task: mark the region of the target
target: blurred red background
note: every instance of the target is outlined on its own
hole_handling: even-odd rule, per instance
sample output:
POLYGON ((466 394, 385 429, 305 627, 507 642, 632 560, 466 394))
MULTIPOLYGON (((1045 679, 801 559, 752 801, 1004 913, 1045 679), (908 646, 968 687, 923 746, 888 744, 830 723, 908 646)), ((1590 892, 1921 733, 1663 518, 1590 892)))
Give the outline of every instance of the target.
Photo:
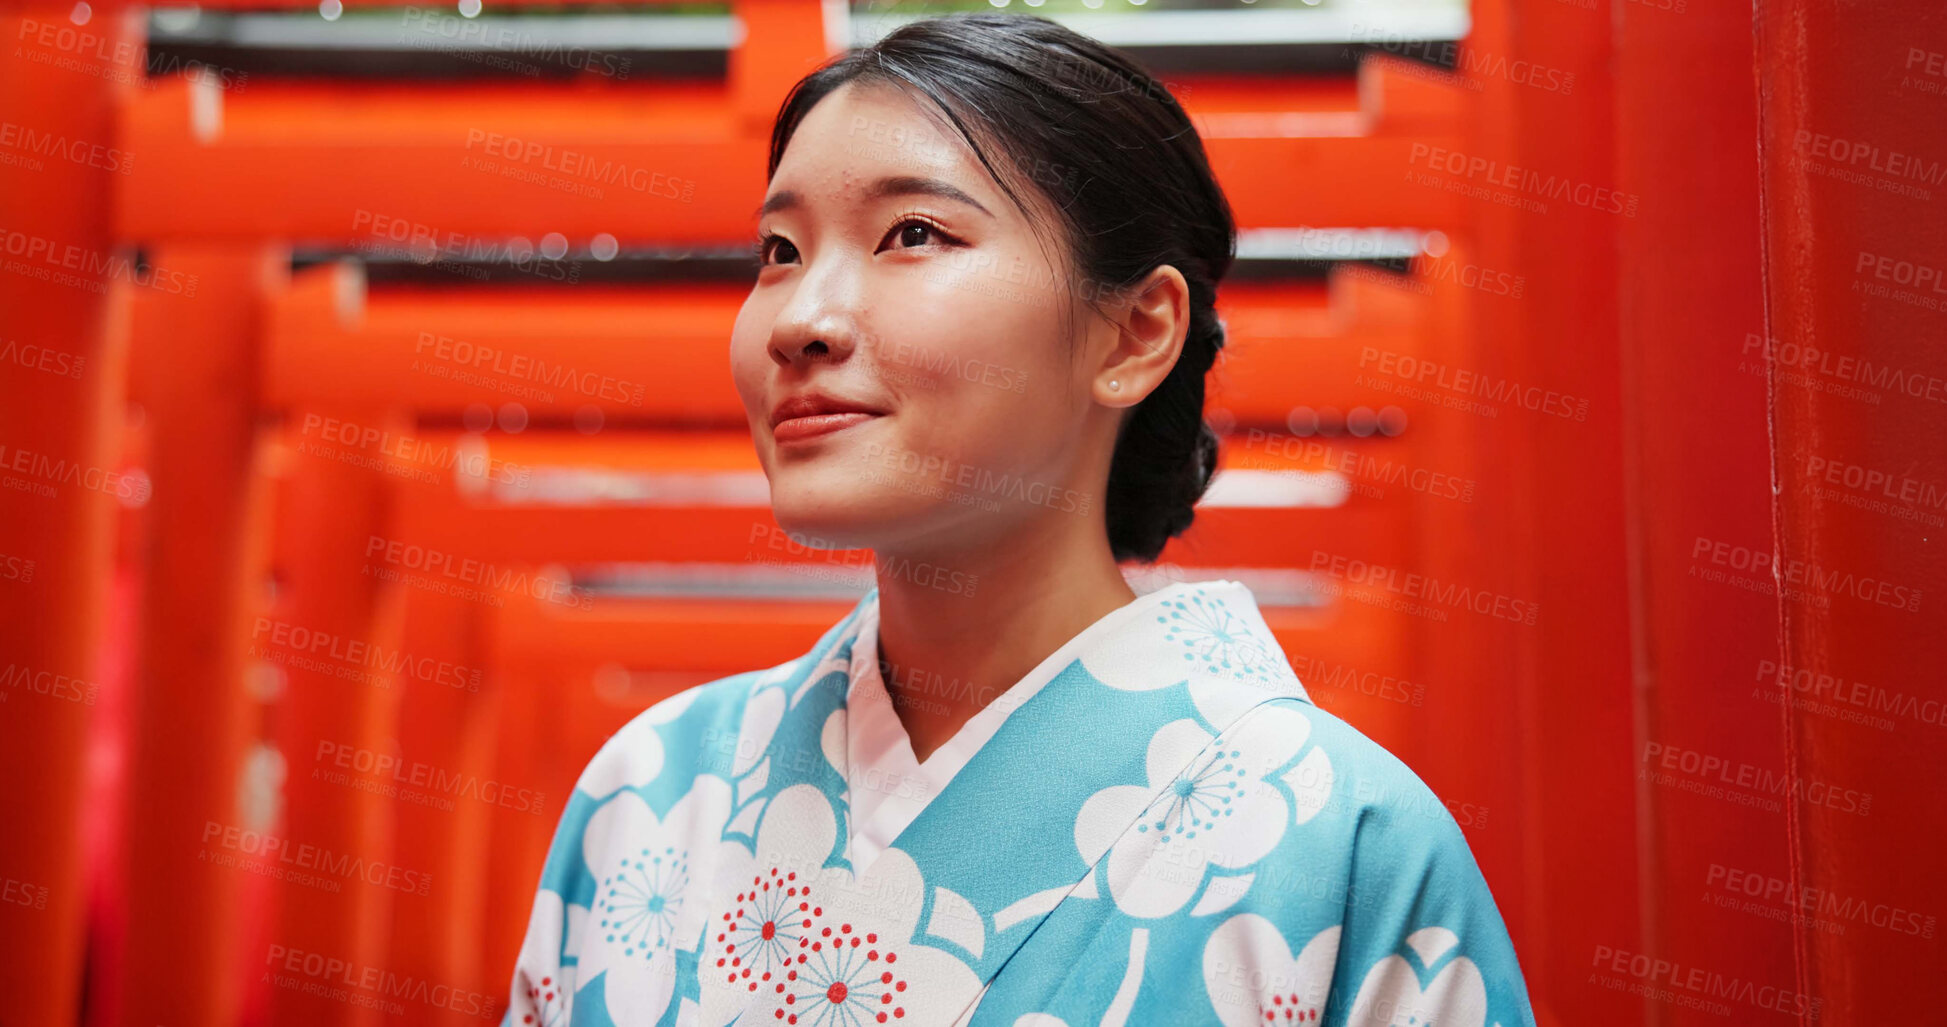
MULTIPOLYGON (((724 6, 470 10, 217 1, 190 10, 51 3, 0 10, 0 678, 0 1024, 454 1024, 497 1019, 547 842, 577 772, 607 734, 662 695, 799 654, 869 585, 869 556, 803 550, 777 531, 724 358, 772 117, 787 87, 852 37, 930 8, 739 0, 724 6)), ((1947 9, 1934 2, 1483 0, 1464 5, 1105 5, 1038 9, 1140 51, 1195 117, 1245 234, 1219 306, 1231 333, 1208 413, 1227 434, 1220 484, 1156 573, 1250 583, 1312 696, 1400 755, 1444 798, 1496 891, 1543 1024, 1941 1023, 1928 983, 1940 956, 1943 684, 1942 527, 1947 525, 1947 9)))

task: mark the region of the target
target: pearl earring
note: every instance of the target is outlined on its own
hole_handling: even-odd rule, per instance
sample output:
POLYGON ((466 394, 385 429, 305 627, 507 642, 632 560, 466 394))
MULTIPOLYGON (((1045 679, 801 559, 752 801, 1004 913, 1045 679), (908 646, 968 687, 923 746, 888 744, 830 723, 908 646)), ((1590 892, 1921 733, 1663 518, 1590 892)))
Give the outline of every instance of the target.
POLYGON ((1119 391, 1120 387, 1119 381, 1111 379, 1108 383, 1109 389, 1113 391, 1119 391))

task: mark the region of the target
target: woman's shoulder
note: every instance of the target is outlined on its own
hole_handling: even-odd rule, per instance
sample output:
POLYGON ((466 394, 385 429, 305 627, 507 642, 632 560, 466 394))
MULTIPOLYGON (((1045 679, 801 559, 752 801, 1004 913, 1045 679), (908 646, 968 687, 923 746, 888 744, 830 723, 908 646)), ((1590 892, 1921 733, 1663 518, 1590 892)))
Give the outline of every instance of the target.
POLYGON ((1337 964, 1355 969, 1353 1010, 1442 1009, 1448 1016, 1420 1016, 1419 1022, 1533 1024, 1520 967, 1496 904, 1461 826, 1478 830, 1485 822, 1486 809, 1438 796, 1405 762, 1346 721, 1303 700, 1282 698, 1262 704, 1272 718, 1301 715, 1308 725, 1304 742, 1285 778, 1299 804, 1294 844, 1278 850, 1282 863, 1259 874, 1278 885, 1259 907, 1275 919, 1318 910, 1306 900, 1324 901, 1338 917, 1337 964))
POLYGON ((804 655, 773 667, 741 672, 699 684, 658 701, 634 716, 610 737, 591 758, 577 781, 576 789, 599 799, 625 786, 642 787, 660 777, 665 766, 678 761, 696 772, 713 771, 727 775, 737 758, 738 741, 745 716, 756 693, 802 682, 810 657, 804 655))
POLYGON ((1312 806, 1312 819, 1345 832, 1348 839, 1364 846, 1379 842, 1396 852, 1402 847, 1467 849, 1462 829, 1485 821, 1486 810, 1473 804, 1442 799, 1399 757, 1338 716, 1302 698, 1279 698, 1262 704, 1264 710, 1279 709, 1300 714, 1309 727, 1295 768, 1285 776, 1300 803, 1312 806))
POLYGON ((848 660, 851 630, 870 595, 826 631, 810 651, 775 666, 733 674, 694 686, 659 701, 639 713, 607 740, 586 765, 575 788, 599 800, 624 787, 643 787, 663 776, 665 767, 678 767, 686 773, 670 776, 687 780, 702 772, 729 778, 748 769, 762 754, 753 721, 768 723, 771 728, 801 693, 848 660))

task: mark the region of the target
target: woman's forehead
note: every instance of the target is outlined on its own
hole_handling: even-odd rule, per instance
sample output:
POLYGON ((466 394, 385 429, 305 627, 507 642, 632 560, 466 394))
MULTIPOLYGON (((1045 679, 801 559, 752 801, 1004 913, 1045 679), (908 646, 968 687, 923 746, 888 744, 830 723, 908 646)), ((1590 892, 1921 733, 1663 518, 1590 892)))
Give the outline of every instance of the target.
POLYGON ((999 192, 971 148, 947 123, 905 91, 888 86, 859 88, 857 83, 847 83, 815 105, 793 133, 772 183, 772 194, 787 190, 810 190, 852 203, 882 195, 881 183, 890 178, 935 179, 967 195, 996 217, 1004 216, 999 192))

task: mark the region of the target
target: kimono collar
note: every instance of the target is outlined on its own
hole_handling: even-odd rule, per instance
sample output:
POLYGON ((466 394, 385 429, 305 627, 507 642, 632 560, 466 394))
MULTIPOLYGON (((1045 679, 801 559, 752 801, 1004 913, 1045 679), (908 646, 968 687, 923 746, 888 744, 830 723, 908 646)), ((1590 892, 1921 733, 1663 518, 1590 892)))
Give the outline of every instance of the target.
MULTIPOLYGON (((962 953, 985 983, 1066 893, 1091 888, 1093 870, 1115 840, 1183 769, 1214 756, 1217 740, 1248 711, 1268 701, 1308 699, 1244 584, 1230 580, 1176 583, 1140 597, 1085 629, 981 713, 995 715, 991 730, 948 783, 891 842, 922 873, 927 884, 989 909, 1006 907, 1008 915, 968 923, 962 953), (1092 820, 1088 831, 1078 829, 1078 811, 1089 797, 1118 786, 1150 795, 1114 825, 1092 820)), ((848 690, 854 645, 870 622, 858 615, 877 608, 876 588, 842 624, 822 666, 842 695, 848 690)), ((865 882, 879 876, 882 858, 862 873, 865 882)))
MULTIPOLYGON (((1177 582, 1142 595, 1102 617, 1069 640, 976 715, 942 750, 964 744, 967 751, 953 764, 963 764, 1013 710, 1023 706, 1076 661, 1100 681, 1124 692, 1146 692, 1184 684, 1209 726, 1230 721, 1241 710, 1278 696, 1311 702, 1263 618, 1251 590, 1233 579, 1177 582)), ((847 693, 867 677, 878 685, 877 646, 879 590, 875 587, 863 597, 846 619, 832 662, 847 674, 847 693)), ((957 680, 946 685, 973 687, 957 680)))

